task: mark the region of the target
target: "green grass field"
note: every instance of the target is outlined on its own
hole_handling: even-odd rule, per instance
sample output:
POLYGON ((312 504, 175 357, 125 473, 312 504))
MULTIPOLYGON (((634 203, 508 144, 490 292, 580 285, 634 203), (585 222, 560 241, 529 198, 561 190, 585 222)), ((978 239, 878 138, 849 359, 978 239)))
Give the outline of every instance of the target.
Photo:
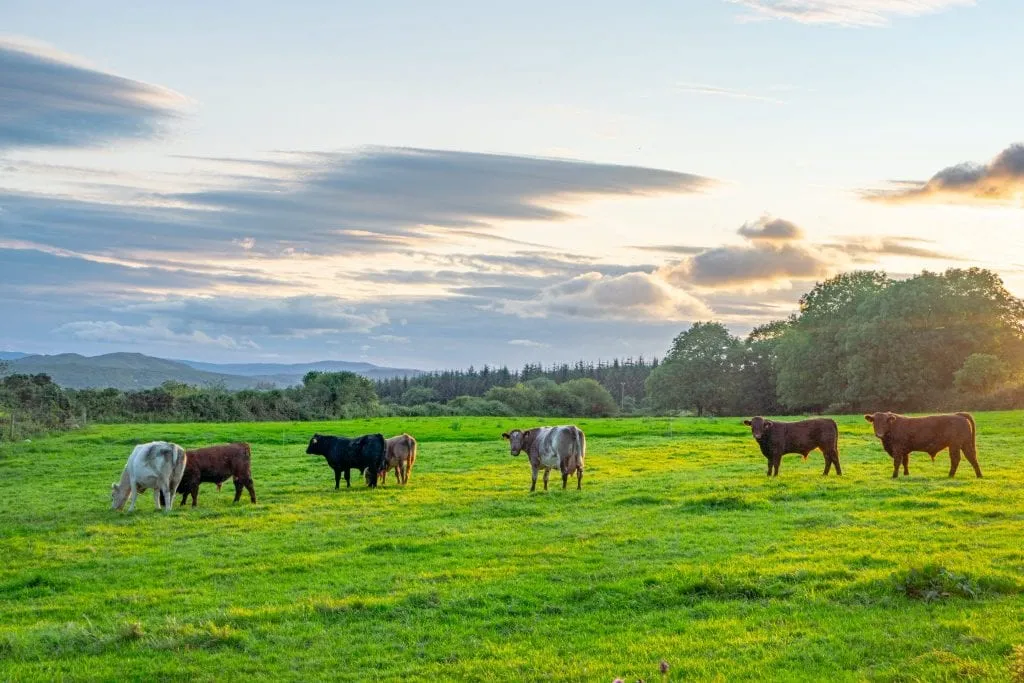
POLYGON ((1024 569, 1024 413, 977 414, 979 451, 985 478, 977 481, 965 461, 955 481, 947 478, 948 456, 912 455, 910 479, 891 480, 891 462, 860 416, 840 419, 843 478, 822 478, 823 457, 785 456, 778 479, 765 478, 765 461, 739 419, 577 420, 589 437, 584 489, 530 493, 528 461, 510 457, 500 432, 540 421, 485 418, 379 420, 324 424, 152 425, 104 426, 3 448, 0 458, 0 680, 533 680, 659 681, 659 661, 670 663, 669 680, 1011 680, 1024 658, 1024 569), (233 489, 202 485, 199 508, 157 513, 147 492, 132 515, 109 510, 109 493, 134 443, 160 438, 190 447, 231 440, 250 441, 259 504, 232 504, 233 489), (421 443, 409 487, 333 489, 333 475, 322 459, 303 454, 312 431, 340 434, 410 431, 421 443))

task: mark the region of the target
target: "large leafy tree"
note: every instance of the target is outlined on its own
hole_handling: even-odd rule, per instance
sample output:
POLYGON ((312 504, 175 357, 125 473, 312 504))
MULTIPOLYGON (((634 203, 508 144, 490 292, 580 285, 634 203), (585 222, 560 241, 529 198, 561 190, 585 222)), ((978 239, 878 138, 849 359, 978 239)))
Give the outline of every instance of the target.
POLYGON ((719 322, 698 322, 676 337, 666 358, 651 374, 646 383, 647 393, 658 407, 672 410, 693 409, 700 417, 707 412, 722 413, 729 407, 734 398, 737 354, 740 342, 719 322))
POLYGON ((845 341, 856 313, 860 307, 886 290, 892 283, 886 274, 878 271, 855 271, 839 275, 819 283, 800 299, 800 312, 780 340, 776 348, 777 390, 780 402, 790 409, 823 409, 833 404, 847 400, 849 349, 845 341))

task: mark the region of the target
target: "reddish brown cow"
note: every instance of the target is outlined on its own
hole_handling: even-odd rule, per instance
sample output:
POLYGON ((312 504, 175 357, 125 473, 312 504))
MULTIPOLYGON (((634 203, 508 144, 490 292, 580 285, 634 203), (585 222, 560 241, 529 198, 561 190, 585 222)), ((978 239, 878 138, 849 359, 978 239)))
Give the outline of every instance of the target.
POLYGON ((834 464, 836 475, 842 475, 838 447, 838 427, 834 420, 827 418, 816 418, 793 422, 784 422, 769 420, 758 416, 748 420, 744 420, 743 424, 751 427, 752 433, 768 463, 767 476, 777 476, 782 456, 789 453, 800 453, 805 460, 813 449, 821 449, 825 459, 825 467, 823 475, 827 475, 834 464))
POLYGON ((976 427, 973 417, 968 413, 963 412, 952 414, 917 417, 909 417, 889 412, 879 412, 865 415, 865 419, 873 424, 874 433, 881 441, 884 449, 894 460, 893 478, 897 478, 902 464, 904 476, 909 476, 909 454, 914 451, 928 453, 934 462, 936 454, 943 449, 949 448, 951 465, 948 477, 954 477, 963 453, 971 464, 978 478, 983 476, 977 459, 976 436, 976 427))
POLYGON ((180 504, 184 505, 189 495, 192 495, 192 507, 196 506, 200 483, 214 483, 219 487, 226 479, 233 478, 235 489, 234 503, 240 500, 243 488, 249 491, 251 503, 257 503, 251 472, 251 449, 248 443, 232 443, 195 449, 186 452, 187 457, 185 471, 176 492, 184 494, 180 504))

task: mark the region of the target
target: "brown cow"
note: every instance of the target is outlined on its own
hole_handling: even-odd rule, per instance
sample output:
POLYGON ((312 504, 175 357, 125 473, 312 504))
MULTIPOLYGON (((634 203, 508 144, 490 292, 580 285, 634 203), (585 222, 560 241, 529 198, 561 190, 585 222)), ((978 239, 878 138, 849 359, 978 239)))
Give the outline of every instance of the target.
POLYGON ((768 463, 767 476, 777 476, 782 456, 789 453, 800 453, 806 459, 812 450, 820 449, 825 459, 825 467, 823 475, 827 475, 834 464, 836 475, 842 475, 838 447, 838 427, 834 420, 827 418, 816 418, 793 422, 784 422, 769 420, 758 416, 748 420, 743 420, 743 424, 751 427, 752 433, 768 463))
POLYGON ((973 417, 968 413, 963 412, 952 414, 917 417, 909 417, 889 412, 878 412, 865 415, 865 419, 873 424, 875 435, 881 440, 884 450, 893 458, 894 464, 893 478, 897 478, 902 463, 904 476, 909 476, 909 452, 918 451, 928 453, 934 462, 936 454, 943 449, 949 448, 951 465, 948 477, 955 476, 961 457, 961 450, 971 464, 978 478, 983 477, 977 460, 976 427, 973 417))
POLYGON ((215 483, 219 490, 221 483, 232 477, 235 488, 235 504, 240 500, 243 488, 249 491, 251 503, 257 503, 251 471, 251 449, 248 443, 232 443, 205 447, 187 451, 185 472, 176 491, 183 494, 182 503, 183 506, 190 494, 192 498, 192 507, 196 506, 200 483, 215 483))
POLYGON ((399 483, 403 485, 407 483, 416 458, 417 450, 417 442, 411 435, 403 434, 386 439, 385 467, 379 474, 381 486, 385 483, 386 475, 390 469, 394 469, 399 483))

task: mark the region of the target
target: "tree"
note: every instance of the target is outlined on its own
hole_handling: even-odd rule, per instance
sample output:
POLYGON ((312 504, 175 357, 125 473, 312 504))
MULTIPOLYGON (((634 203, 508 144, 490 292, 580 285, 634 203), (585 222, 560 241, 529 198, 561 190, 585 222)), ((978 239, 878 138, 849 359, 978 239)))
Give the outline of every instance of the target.
POLYGON ((852 319, 860 307, 890 287, 891 281, 885 273, 874 271, 854 271, 839 275, 819 283, 801 298, 799 303, 800 311, 790 326, 782 335, 775 350, 778 379, 777 393, 781 403, 791 409, 811 409, 820 410, 831 404, 846 400, 847 394, 849 349, 845 343, 845 338, 852 324, 852 319))
POLYGON ((1008 369, 1006 364, 996 356, 989 354, 975 353, 968 357, 961 368, 954 375, 954 386, 961 392, 978 396, 989 393, 1008 379, 1008 369))
POLYGON ((351 372, 322 372, 314 371, 306 374, 303 379, 302 396, 304 402, 320 417, 338 417, 351 413, 367 415, 377 408, 378 400, 373 383, 366 378, 351 372))
POLYGON ((647 392, 658 406, 673 410, 694 409, 700 417, 707 411, 720 413, 734 397, 736 352, 739 342, 720 322, 698 322, 675 338, 666 358, 651 374, 646 383, 647 392))
POLYGON ((568 381, 563 386, 567 391, 578 399, 582 415, 589 417, 608 417, 618 413, 615 401, 610 392, 602 386, 595 380, 587 378, 581 378, 568 381))
POLYGON ((432 389, 428 387, 414 386, 406 390, 402 397, 402 403, 405 405, 415 405, 422 404, 436 400, 436 392, 432 389))

